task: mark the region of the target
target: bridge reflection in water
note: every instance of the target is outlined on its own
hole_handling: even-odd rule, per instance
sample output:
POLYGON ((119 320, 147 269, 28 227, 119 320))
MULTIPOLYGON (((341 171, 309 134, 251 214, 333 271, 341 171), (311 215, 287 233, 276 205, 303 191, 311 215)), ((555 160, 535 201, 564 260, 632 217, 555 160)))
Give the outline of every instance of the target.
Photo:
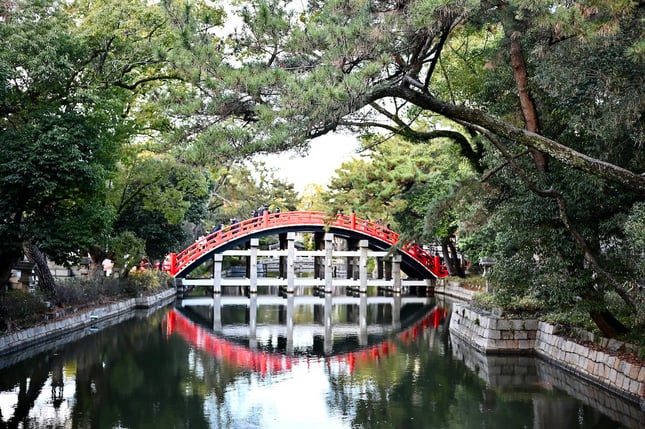
POLYGON ((264 374, 289 371, 296 364, 324 358, 328 366, 340 371, 352 372, 363 363, 371 363, 396 349, 394 340, 396 336, 403 340, 414 337, 427 328, 437 329, 446 319, 447 309, 434 305, 434 298, 407 297, 398 295, 389 297, 360 295, 360 297, 336 296, 295 296, 291 294, 285 297, 251 295, 250 297, 217 295, 212 298, 190 298, 179 301, 174 309, 165 318, 165 335, 178 334, 192 345, 231 365, 264 374))

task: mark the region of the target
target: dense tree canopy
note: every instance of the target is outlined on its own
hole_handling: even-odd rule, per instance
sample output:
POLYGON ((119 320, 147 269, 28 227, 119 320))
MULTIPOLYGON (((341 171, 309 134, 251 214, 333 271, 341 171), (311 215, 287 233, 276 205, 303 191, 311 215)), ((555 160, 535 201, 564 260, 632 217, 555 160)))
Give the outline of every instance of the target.
POLYGON ((371 171, 354 164, 336 180, 334 200, 369 212, 375 218, 391 216, 411 237, 443 240, 457 235, 472 256, 498 256, 498 295, 508 302, 528 296, 546 306, 585 309, 608 331, 602 316, 616 294, 630 312, 642 318, 643 267, 633 260, 642 252, 642 203, 645 192, 642 105, 645 47, 642 35, 643 4, 626 0, 531 1, 375 0, 335 0, 300 2, 269 0, 228 2, 186 1, 95 3, 82 0, 57 4, 3 2, 0 11, 0 139, 0 235, 3 239, 0 279, 5 279, 12 262, 25 250, 32 257, 41 251, 59 260, 92 246, 101 248, 108 237, 134 232, 159 255, 176 244, 152 225, 170 230, 225 221, 228 216, 245 217, 260 203, 295 208, 294 190, 261 168, 258 181, 235 163, 250 154, 305 148, 310 139, 341 128, 364 135, 371 146, 394 135, 412 145, 406 150, 385 145, 374 152, 371 171), (374 201, 397 202, 391 213, 376 206, 374 201))
POLYGON ((122 117, 114 114, 110 105, 124 103, 120 93, 97 86, 93 78, 86 73, 92 49, 76 35, 71 17, 36 1, 7 12, 0 28, 0 138, 2 142, 0 149, 0 234, 4 242, 0 250, 0 280, 6 281, 12 264, 21 256, 23 247, 37 246, 61 262, 92 240, 94 230, 104 230, 109 219, 103 205, 96 203, 104 191, 109 171, 115 163, 119 130, 125 125, 122 117))
MULTIPOLYGON (((472 2, 415 0, 401 1, 332 1, 310 2, 302 9, 287 1, 240 2, 241 26, 227 38, 225 32, 206 32, 206 21, 196 25, 187 8, 181 13, 167 5, 172 15, 205 31, 186 41, 193 64, 199 64, 200 74, 194 84, 203 94, 197 113, 209 118, 207 130, 194 139, 196 144, 219 153, 267 151, 302 146, 308 139, 343 126, 353 131, 381 129, 419 143, 439 137, 452 139, 493 191, 481 194, 481 211, 490 210, 488 217, 473 211, 471 217, 490 220, 479 225, 479 232, 496 231, 482 241, 473 237, 470 243, 487 243, 486 248, 507 260, 516 259, 527 269, 532 288, 515 287, 514 281, 506 281, 507 288, 543 298, 545 303, 572 306, 581 298, 595 314, 603 313, 605 290, 616 291, 633 313, 638 311, 640 295, 631 293, 642 282, 629 267, 612 259, 607 249, 623 248, 626 239, 621 221, 644 196, 642 99, 643 77, 642 6, 635 3, 607 1, 545 2, 538 1, 472 2), (559 285, 564 277, 571 280, 565 294, 543 285, 559 285), (437 121, 436 114, 453 122, 437 121)), ((436 215, 442 205, 416 200, 436 215)), ((189 136, 205 124, 184 122, 189 136)))

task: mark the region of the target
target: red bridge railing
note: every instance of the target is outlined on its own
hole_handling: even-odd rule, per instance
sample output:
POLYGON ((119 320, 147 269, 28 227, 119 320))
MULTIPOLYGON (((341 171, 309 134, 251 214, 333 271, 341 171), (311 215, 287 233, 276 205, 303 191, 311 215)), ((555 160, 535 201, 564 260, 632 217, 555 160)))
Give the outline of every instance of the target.
MULTIPOLYGON (((340 214, 332 216, 324 212, 312 211, 293 211, 289 212, 271 213, 265 212, 262 216, 246 219, 234 224, 229 225, 198 240, 179 253, 171 253, 165 267, 173 277, 193 262, 215 249, 228 242, 245 236, 249 236, 259 231, 291 226, 326 226, 359 232, 378 239, 390 245, 396 245, 400 235, 378 223, 356 217, 354 213, 347 215, 340 214)), ((445 266, 441 264, 439 256, 433 256, 416 243, 409 243, 402 246, 401 250, 419 262, 437 277, 446 277, 448 273, 445 266)))

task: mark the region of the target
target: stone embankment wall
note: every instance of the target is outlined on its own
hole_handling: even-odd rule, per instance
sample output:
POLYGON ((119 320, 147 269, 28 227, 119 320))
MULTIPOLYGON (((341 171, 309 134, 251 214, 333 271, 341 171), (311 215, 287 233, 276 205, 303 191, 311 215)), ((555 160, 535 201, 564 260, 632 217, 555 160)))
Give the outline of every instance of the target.
POLYGON ((474 294, 483 291, 464 288, 460 283, 451 281, 447 281, 443 279, 439 279, 435 288, 435 293, 441 294, 462 300, 467 301, 471 300, 474 294))
POLYGON ((483 354, 535 354, 594 383, 598 384, 622 396, 638 403, 645 409, 645 366, 628 353, 624 353, 625 343, 605 340, 599 344, 592 342, 587 338, 583 341, 559 335, 557 327, 537 320, 508 319, 477 311, 464 304, 454 304, 450 322, 450 332, 466 341, 483 354))
POLYGON ((171 288, 161 293, 148 297, 134 298, 72 315, 68 317, 53 322, 23 330, 0 337, 0 355, 8 354, 28 347, 30 348, 44 342, 49 342, 68 335, 73 332, 88 328, 108 319, 116 318, 137 308, 148 308, 168 302, 174 298, 176 294, 175 288, 171 288))

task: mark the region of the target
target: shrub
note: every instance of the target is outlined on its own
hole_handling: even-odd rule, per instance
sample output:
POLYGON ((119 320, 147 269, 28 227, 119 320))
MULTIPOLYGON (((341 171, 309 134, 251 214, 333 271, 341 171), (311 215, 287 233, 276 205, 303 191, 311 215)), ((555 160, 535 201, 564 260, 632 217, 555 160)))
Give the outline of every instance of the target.
POLYGON ((14 290, 1 294, 0 309, 0 315, 3 321, 0 325, 0 329, 4 329, 17 322, 22 325, 27 324, 32 324, 42 319, 48 308, 48 304, 38 296, 27 291, 14 290))
POLYGON ((149 270, 143 270, 141 271, 134 271, 129 274, 126 281, 126 292, 132 296, 138 296, 142 294, 147 294, 156 293, 170 286, 171 282, 170 276, 165 272, 149 270))
POLYGON ((82 306, 99 300, 99 292, 96 287, 92 287, 88 280, 83 280, 79 281, 65 281, 57 283, 55 289, 58 300, 61 306, 82 306))

